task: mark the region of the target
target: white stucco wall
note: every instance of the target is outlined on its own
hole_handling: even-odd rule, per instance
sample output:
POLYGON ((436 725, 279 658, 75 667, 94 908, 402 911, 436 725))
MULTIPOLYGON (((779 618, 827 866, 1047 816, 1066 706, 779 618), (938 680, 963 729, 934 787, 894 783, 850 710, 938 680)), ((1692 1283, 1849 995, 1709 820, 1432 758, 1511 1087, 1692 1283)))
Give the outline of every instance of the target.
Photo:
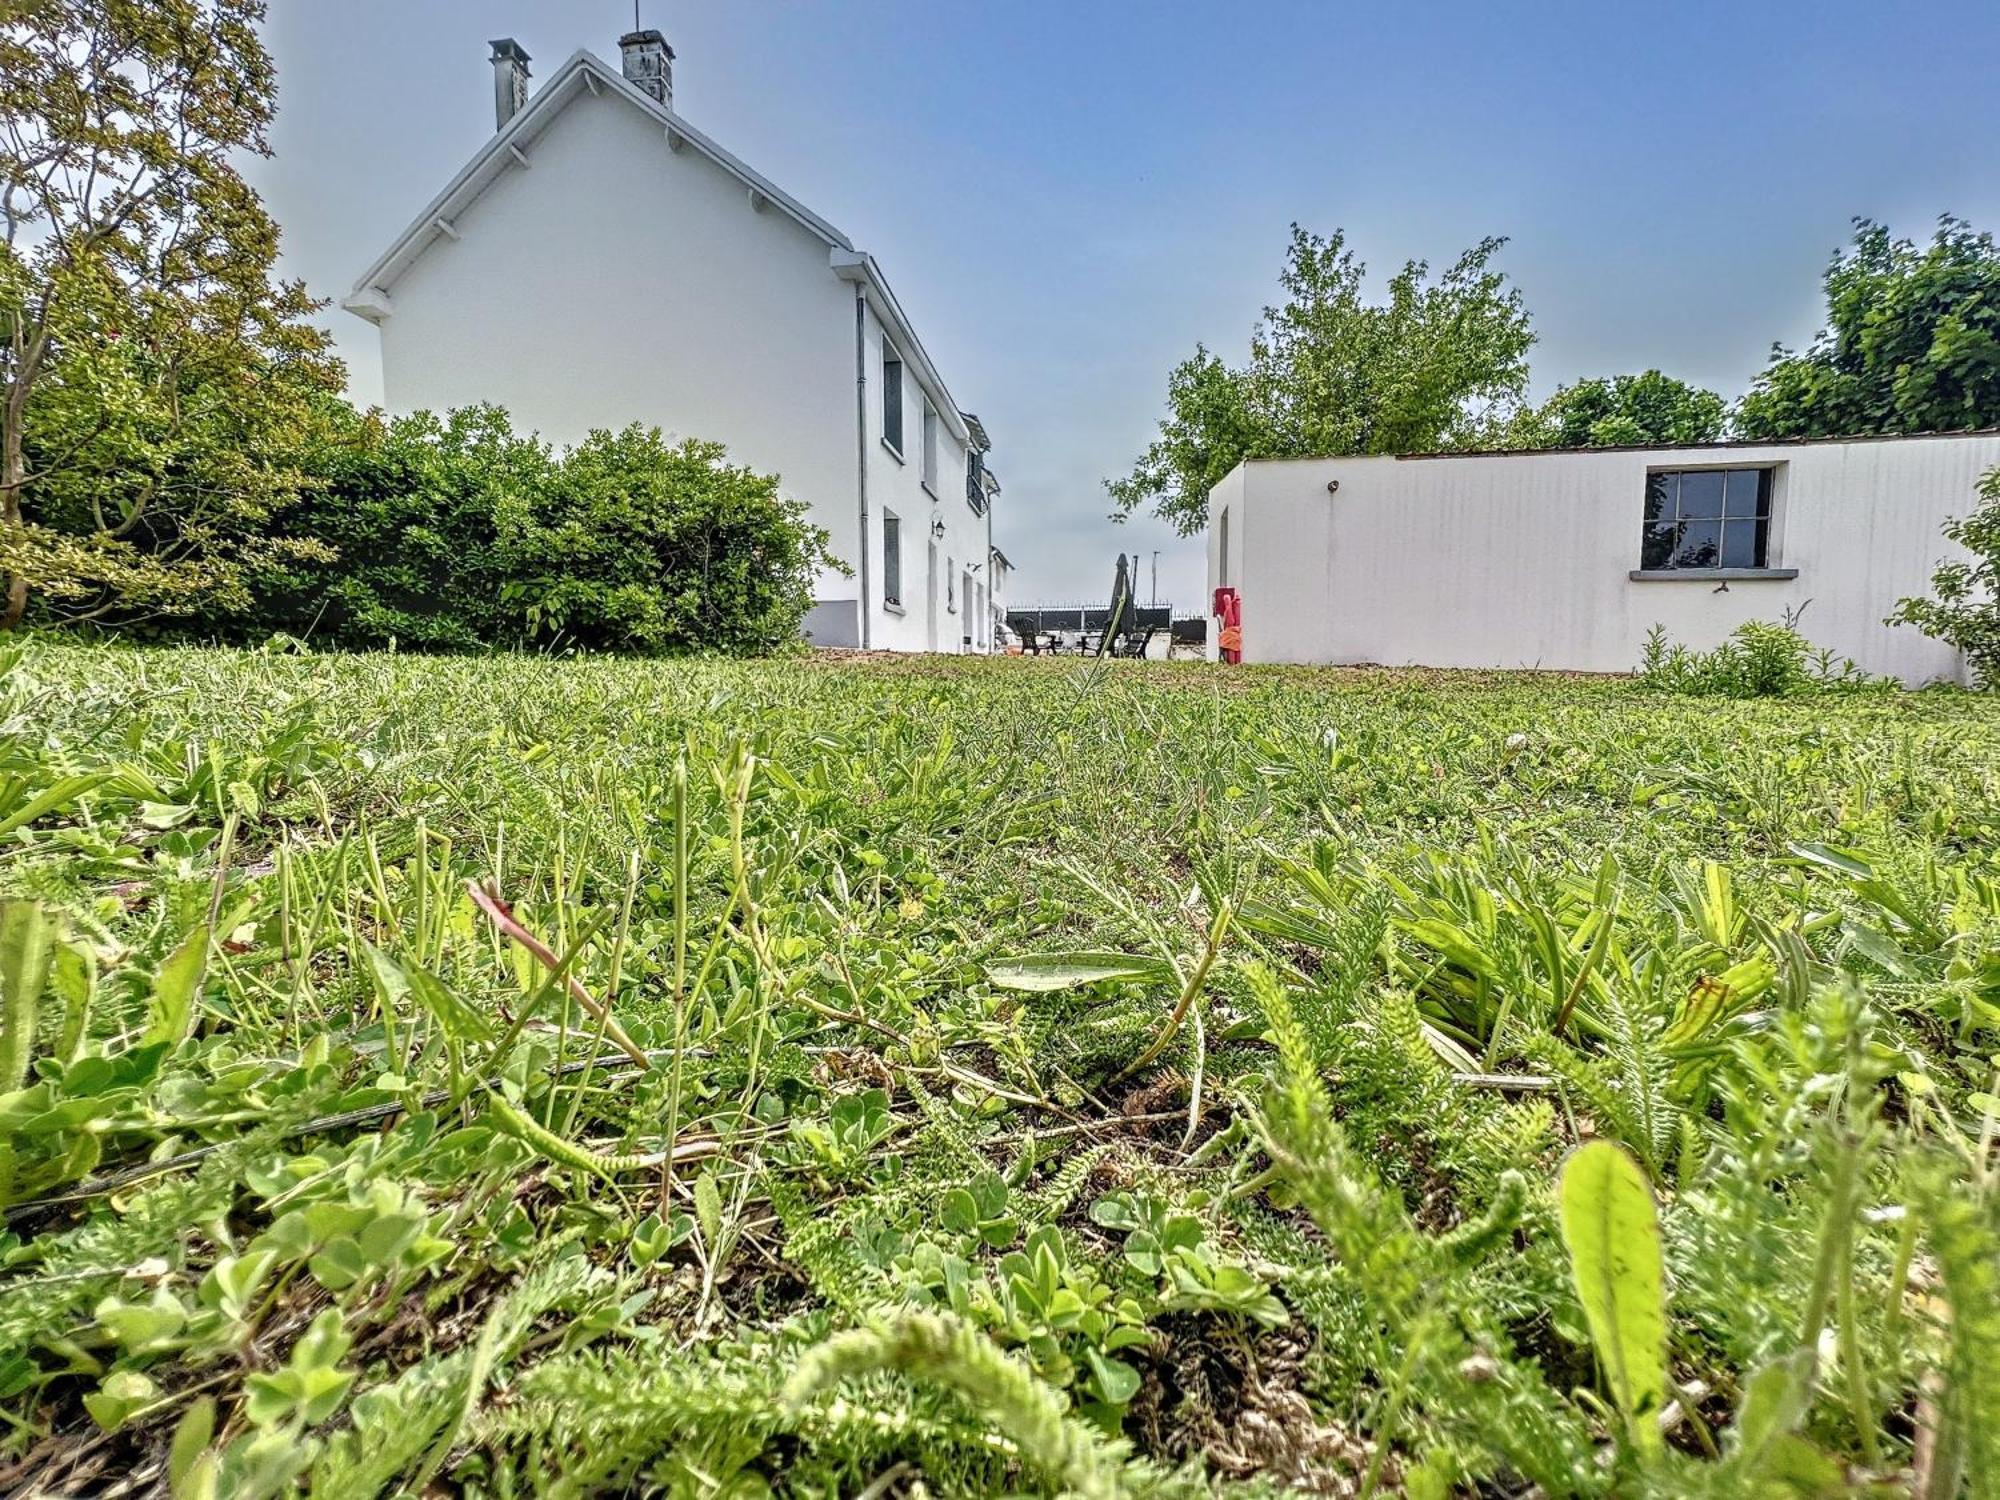
MULTIPOLYGON (((1244 530, 1252 523, 1244 499, 1251 465, 1241 463, 1211 489, 1209 501, 1210 522, 1207 537, 1207 602, 1212 600, 1216 588, 1226 585, 1241 589, 1245 554, 1244 530)), ((1220 660, 1220 621, 1212 616, 1205 643, 1205 657, 1212 662, 1220 660)))
POLYGON ((1222 582, 1221 536, 1227 519, 1231 554, 1227 577, 1242 593, 1245 661, 1629 671, 1637 664, 1649 628, 1658 623, 1678 642, 1708 649, 1748 619, 1776 620, 1790 607, 1806 637, 1874 672, 1917 683, 1963 674, 1956 653, 1910 629, 1881 623, 1900 597, 1926 592, 1934 564, 1957 551, 1939 533, 1944 519, 1972 509, 1977 477, 2000 462, 2000 435, 1841 442, 1422 458, 1381 457, 1247 462, 1211 491, 1209 584, 1222 582), (1796 578, 1637 580, 1646 476, 1652 469, 1768 467, 1776 471, 1769 567, 1798 570, 1796 578))
POLYGON ((628 98, 608 79, 591 91, 565 68, 564 104, 530 132, 509 131, 522 156, 510 156, 411 260, 398 260, 364 302, 380 329, 386 405, 394 413, 491 401, 558 446, 635 421, 725 444, 731 461, 778 475, 783 492, 804 503, 853 574, 825 571, 816 583, 817 617, 852 621, 857 600, 868 612, 868 644, 891 649, 932 649, 926 570, 932 520, 942 518, 936 650, 960 651, 965 610, 944 611, 943 556, 964 568, 985 560, 989 522, 964 501, 965 443, 953 436, 941 397, 937 500, 920 487, 923 387, 911 349, 904 354, 904 463, 881 445, 882 320, 875 286, 835 271, 827 240, 628 98), (886 509, 902 519, 904 606, 898 613, 883 601, 882 517, 886 509), (869 299, 864 321, 866 438, 857 433, 856 295, 869 299), (866 594, 862 566, 857 444, 867 463, 868 516, 866 594))
POLYGON ((869 590, 871 597, 870 645, 878 649, 945 652, 984 651, 991 648, 991 631, 964 597, 964 575, 971 569, 975 593, 985 586, 990 516, 976 513, 966 498, 967 444, 953 436, 945 412, 939 412, 935 485, 927 488, 923 481, 923 411, 926 398, 907 350, 895 349, 902 362, 903 443, 900 454, 887 445, 884 434, 882 388, 885 337, 896 347, 871 308, 866 320, 868 502, 870 514, 869 590), (886 603, 882 563, 883 517, 890 512, 901 522, 901 610, 886 603), (933 526, 942 521, 944 537, 934 539, 933 526))
MULTIPOLYGON (((436 241, 394 282, 394 313, 380 323, 386 404, 395 413, 491 400, 556 444, 573 444, 591 429, 639 421, 678 437, 709 437, 727 445, 731 459, 779 476, 784 491, 806 503, 842 553, 851 556, 855 533, 852 288, 828 271, 826 244, 780 212, 754 212, 743 186, 694 149, 670 150, 661 129, 609 94, 575 99, 532 143, 531 167, 510 170, 458 215, 458 241, 436 241)), ((823 597, 853 597, 854 583, 831 576, 819 585, 823 597)))

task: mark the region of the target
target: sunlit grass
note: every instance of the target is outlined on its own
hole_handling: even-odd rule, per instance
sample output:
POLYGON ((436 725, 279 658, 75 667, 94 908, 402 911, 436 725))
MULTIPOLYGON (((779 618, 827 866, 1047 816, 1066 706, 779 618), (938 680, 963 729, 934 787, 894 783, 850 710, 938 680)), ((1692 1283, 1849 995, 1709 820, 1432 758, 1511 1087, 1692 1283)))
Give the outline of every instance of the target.
POLYGON ((0 974, 6 975, 0 1379, 13 1487, 89 1492, 146 1466, 225 1493, 379 1494, 441 1478, 478 1493, 655 1486, 683 1494, 902 1485, 998 1492, 1065 1474, 1120 1488, 1172 1488, 1184 1460, 1212 1478, 1471 1493, 1473 1483, 1723 1492, 1757 1478, 1730 1435, 1752 1373, 1794 1356, 1819 1305, 1834 1349, 1805 1375, 1782 1455, 1943 1482, 1977 1471, 1982 1367, 1964 1340, 2000 1299, 1972 1270, 1995 1235, 1989 1138, 2000 992, 2000 715, 1988 699, 1949 691, 1750 703, 1662 698, 1621 680, 1014 660, 655 662, 130 650, 35 642, 0 657, 0 974), (1563 1151, 1586 1135, 1618 1141, 1656 1192, 1671 1293, 1676 1420, 1654 1457, 1603 1400, 1552 1206, 1563 1151), (855 1359, 913 1372, 808 1402, 783 1387, 807 1347, 891 1308, 904 1318, 855 1359), (1272 1014, 1289 1026, 1294 1114, 1269 1114, 1272 1014))

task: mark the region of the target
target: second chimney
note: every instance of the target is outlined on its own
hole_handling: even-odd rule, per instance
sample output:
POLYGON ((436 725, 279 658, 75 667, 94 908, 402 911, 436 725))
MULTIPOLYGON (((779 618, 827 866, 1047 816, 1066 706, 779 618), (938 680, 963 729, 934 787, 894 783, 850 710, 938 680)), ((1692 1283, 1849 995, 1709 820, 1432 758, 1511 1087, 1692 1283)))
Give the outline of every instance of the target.
POLYGON ((529 56, 513 38, 503 38, 490 41, 495 80, 496 129, 504 128, 508 122, 526 103, 529 89, 529 56))
POLYGON ((672 108, 672 64, 675 54, 659 30, 649 29, 631 32, 620 38, 623 77, 668 108, 672 108))

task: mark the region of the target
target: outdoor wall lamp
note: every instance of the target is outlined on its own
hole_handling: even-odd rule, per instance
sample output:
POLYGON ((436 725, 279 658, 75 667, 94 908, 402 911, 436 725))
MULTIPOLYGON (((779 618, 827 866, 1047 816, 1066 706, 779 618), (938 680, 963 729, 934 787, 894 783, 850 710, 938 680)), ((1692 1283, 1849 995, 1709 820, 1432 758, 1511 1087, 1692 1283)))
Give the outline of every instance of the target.
POLYGON ((946 527, 941 517, 935 517, 930 531, 932 536, 935 540, 942 540, 946 534, 946 527))

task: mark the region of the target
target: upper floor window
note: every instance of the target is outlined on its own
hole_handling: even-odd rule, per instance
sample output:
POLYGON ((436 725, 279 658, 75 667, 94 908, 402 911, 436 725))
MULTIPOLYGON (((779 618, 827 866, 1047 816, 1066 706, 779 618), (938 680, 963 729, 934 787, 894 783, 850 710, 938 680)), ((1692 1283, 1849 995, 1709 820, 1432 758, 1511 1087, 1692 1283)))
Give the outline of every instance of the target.
POLYGON ((900 520, 896 515, 885 511, 883 515, 883 590, 885 603, 899 606, 901 602, 900 520))
POLYGON ((976 514, 984 514, 986 499, 983 463, 983 457, 979 449, 975 447, 968 450, 967 463, 966 493, 968 502, 976 514))
POLYGON ((921 480, 925 487, 935 491, 938 465, 938 413, 927 398, 923 404, 922 425, 921 480))
POLYGON ((882 365, 882 440, 899 454, 903 451, 903 363, 885 341, 882 365))
POLYGON ((1647 477, 1641 559, 1643 570, 1739 568, 1759 570, 1768 566, 1773 470, 1766 468, 1653 471, 1647 477))

